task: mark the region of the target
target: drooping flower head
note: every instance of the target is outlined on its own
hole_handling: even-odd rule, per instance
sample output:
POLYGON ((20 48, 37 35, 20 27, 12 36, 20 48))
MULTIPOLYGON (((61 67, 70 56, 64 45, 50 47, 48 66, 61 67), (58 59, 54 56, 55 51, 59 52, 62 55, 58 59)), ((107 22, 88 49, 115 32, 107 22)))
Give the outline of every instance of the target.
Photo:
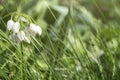
POLYGON ((14 33, 18 33, 20 28, 20 23, 19 22, 15 22, 13 26, 12 30, 14 33))
POLYGON ((30 36, 31 34, 31 36, 35 36, 37 34, 41 35, 42 34, 42 30, 41 27, 32 23, 30 23, 29 27, 26 27, 24 31, 25 31, 26 34, 30 36))
POLYGON ((14 26, 14 22, 11 18, 7 23, 7 28, 9 31, 12 30, 13 24, 14 26))
POLYGON ((19 31, 21 32, 18 32, 17 36, 18 40, 17 38, 18 41, 16 42, 26 41, 24 42, 30 43, 30 41, 25 34, 24 31, 19 31))
POLYGON ((41 35, 42 31, 42 30, 39 26, 32 23, 31 22, 29 28, 31 32, 32 30, 32 34, 37 34, 41 35))
POLYGON ((11 18, 7 23, 7 28, 8 30, 13 32, 14 33, 18 33, 20 28, 20 23, 18 22, 14 22, 11 18))
MULTIPOLYGON (((33 23, 31 23, 30 22, 29 27, 24 28, 26 29, 20 30, 20 23, 16 21, 15 23, 11 18, 10 20, 8 20, 7 24, 7 28, 8 30, 14 32, 10 35, 10 39, 15 42, 19 43, 23 41, 28 42, 26 43, 30 43, 30 36, 31 36, 35 37, 37 34, 41 35, 42 34, 42 30, 40 26, 33 23)), ((23 20, 23 22, 24 22, 24 21, 23 20)))

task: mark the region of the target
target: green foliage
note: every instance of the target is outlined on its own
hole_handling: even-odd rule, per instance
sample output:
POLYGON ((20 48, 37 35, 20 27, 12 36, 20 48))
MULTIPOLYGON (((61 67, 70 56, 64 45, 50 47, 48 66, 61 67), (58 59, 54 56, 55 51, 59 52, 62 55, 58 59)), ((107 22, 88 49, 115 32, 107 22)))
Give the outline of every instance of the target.
POLYGON ((120 44, 120 25, 119 21, 120 17, 120 12, 119 8, 120 0, 0 0, 0 80, 118 80, 120 79, 119 75, 120 71, 120 48, 119 50, 120 44), (24 16, 28 21, 27 23, 22 23, 21 27, 24 28, 29 24, 29 20, 41 26, 43 31, 41 36, 37 35, 35 37, 31 37, 31 43, 29 44, 25 42, 19 43, 14 43, 9 37, 10 33, 7 29, 6 23, 11 17, 15 16, 14 19, 18 19, 17 18, 14 13, 24 16))

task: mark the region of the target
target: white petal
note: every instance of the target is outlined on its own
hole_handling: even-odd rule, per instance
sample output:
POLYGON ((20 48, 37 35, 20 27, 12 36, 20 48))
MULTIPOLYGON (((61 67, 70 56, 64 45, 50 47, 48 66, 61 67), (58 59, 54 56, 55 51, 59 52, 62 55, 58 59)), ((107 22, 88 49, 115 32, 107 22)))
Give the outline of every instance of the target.
POLYGON ((36 26, 37 28, 37 32, 40 36, 42 34, 42 30, 40 26, 36 26))
POLYGON ((32 23, 31 22, 30 27, 31 32, 32 32, 36 35, 37 34, 41 35, 42 33, 42 28, 41 30, 40 26, 36 25, 32 23))
POLYGON ((20 28, 20 23, 19 22, 15 22, 13 26, 12 30, 14 33, 18 33, 20 28))
POLYGON ((12 19, 8 21, 7 24, 7 29, 10 31, 12 28, 14 24, 14 21, 12 19))
POLYGON ((26 36, 24 32, 25 31, 21 31, 19 32, 18 32, 17 36, 19 41, 24 41, 28 43, 30 43, 30 41, 26 36))
POLYGON ((22 31, 21 31, 17 33, 17 36, 20 41, 23 41, 24 39, 25 33, 22 31))
POLYGON ((37 33, 37 28, 35 24, 31 23, 30 24, 30 30, 31 30, 37 33))
POLYGON ((35 24, 31 23, 30 24, 29 31, 31 35, 35 36, 37 33, 37 28, 35 24))
POLYGON ((24 33, 25 31, 25 33, 30 39, 30 35, 31 36, 35 37, 37 33, 38 34, 41 35, 42 33, 42 29, 40 28, 41 27, 32 23, 30 23, 30 26, 25 28, 24 33))

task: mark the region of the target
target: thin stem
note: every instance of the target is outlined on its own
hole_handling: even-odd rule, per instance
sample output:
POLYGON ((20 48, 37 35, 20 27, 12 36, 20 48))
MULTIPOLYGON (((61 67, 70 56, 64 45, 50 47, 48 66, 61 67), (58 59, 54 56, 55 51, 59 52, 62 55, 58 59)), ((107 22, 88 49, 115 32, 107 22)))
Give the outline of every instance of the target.
POLYGON ((21 63, 22 61, 21 66, 21 79, 23 80, 27 80, 26 70, 27 66, 27 63, 24 58, 24 49, 23 51, 24 47, 23 42, 20 43, 21 49, 21 63))
POLYGON ((20 42, 21 52, 20 56, 21 60, 21 65, 20 63, 21 71, 21 79, 23 80, 23 44, 24 43, 20 42))

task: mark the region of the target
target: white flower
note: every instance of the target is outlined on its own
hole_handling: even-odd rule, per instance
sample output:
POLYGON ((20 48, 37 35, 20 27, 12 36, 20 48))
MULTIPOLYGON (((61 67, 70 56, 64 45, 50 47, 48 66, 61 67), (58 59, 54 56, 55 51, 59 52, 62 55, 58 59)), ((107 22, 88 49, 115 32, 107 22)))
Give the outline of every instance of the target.
POLYGON ((7 24, 7 28, 10 32, 10 30, 14 33, 18 33, 20 28, 20 23, 18 22, 14 22, 12 19, 8 21, 7 24))
POLYGON ((30 42, 29 38, 27 38, 24 32, 25 31, 20 31, 17 33, 15 33, 9 36, 10 40, 14 42, 20 43, 20 42, 24 41, 28 43, 30 43, 30 42))
POLYGON ((35 24, 31 23, 30 22, 29 30, 32 35, 36 35, 37 33, 37 29, 35 24))
POLYGON ((42 31, 42 30, 39 26, 32 23, 30 23, 30 28, 29 26, 30 31, 34 32, 33 33, 41 35, 42 31))
POLYGON ((37 34, 41 35, 42 34, 42 30, 39 26, 32 23, 30 23, 30 26, 25 28, 25 30, 24 30, 26 34, 30 36, 30 35, 35 36, 37 34))
POLYGON ((17 42, 19 42, 24 41, 28 43, 30 43, 30 41, 26 36, 24 32, 25 31, 21 31, 17 33, 17 39, 18 37, 17 42))
POLYGON ((20 23, 18 22, 14 22, 12 19, 8 21, 7 24, 7 28, 8 30, 13 32, 10 36, 11 41, 19 43, 23 41, 28 42, 26 43, 30 43, 30 36, 36 37, 34 36, 37 34, 41 35, 42 34, 42 30, 41 27, 32 23, 30 23, 29 27, 26 27, 23 31, 19 31, 20 27, 20 23))
POLYGON ((18 33, 20 28, 20 23, 19 22, 15 22, 12 28, 12 30, 14 33, 18 33))
POLYGON ((40 26, 37 25, 36 28, 37 28, 37 32, 40 36, 42 33, 42 28, 41 30, 40 26))
POLYGON ((12 28, 14 24, 14 22, 11 18, 7 23, 7 29, 10 31, 12 28))

